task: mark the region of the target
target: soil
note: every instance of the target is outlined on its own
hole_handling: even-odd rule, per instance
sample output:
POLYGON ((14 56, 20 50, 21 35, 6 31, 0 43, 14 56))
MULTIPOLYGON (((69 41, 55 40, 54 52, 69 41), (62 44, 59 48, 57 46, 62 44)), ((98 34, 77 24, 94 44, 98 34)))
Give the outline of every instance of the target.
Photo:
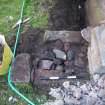
POLYGON ((50 13, 49 20, 49 29, 52 30, 73 30, 77 31, 83 29, 85 27, 86 27, 85 12, 85 6, 84 4, 86 0, 56 0, 56 3, 54 7, 50 10, 49 15, 50 13))

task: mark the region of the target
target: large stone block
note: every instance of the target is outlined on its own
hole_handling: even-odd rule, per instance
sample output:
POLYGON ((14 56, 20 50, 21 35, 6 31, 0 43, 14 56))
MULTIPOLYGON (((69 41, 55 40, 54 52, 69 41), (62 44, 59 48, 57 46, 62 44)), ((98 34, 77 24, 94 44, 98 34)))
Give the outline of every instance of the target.
POLYGON ((79 31, 46 31, 44 37, 44 41, 51 40, 55 40, 60 39, 64 42, 70 42, 77 43, 81 43, 81 42, 83 39, 81 35, 81 32, 79 31))
POLYGON ((98 26, 94 28, 92 28, 91 35, 91 43, 89 48, 88 49, 88 57, 89 65, 90 73, 92 74, 99 73, 100 74, 105 73, 105 26, 103 25, 99 25, 101 26, 98 26))
POLYGON ((30 80, 30 68, 31 70, 30 65, 30 55, 28 54, 21 54, 16 56, 15 60, 12 65, 12 69, 11 78, 14 83, 23 83, 21 82, 25 83, 28 83, 30 80))

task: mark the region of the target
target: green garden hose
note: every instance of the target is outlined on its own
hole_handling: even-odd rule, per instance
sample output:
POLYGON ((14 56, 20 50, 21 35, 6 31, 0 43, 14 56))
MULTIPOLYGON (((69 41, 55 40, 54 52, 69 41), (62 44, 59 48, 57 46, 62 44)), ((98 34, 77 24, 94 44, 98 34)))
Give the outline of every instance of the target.
MULTIPOLYGON (((36 103, 36 104, 31 101, 26 97, 18 91, 19 90, 15 88, 17 87, 14 87, 13 83, 12 85, 11 74, 11 64, 9 68, 8 79, 8 84, 9 86, 12 90, 13 91, 20 97, 25 100, 28 104, 29 105, 38 105, 38 103, 36 103)), ((18 27, 18 30, 16 34, 16 40, 13 53, 13 57, 12 61, 14 61, 16 52, 17 46, 19 39, 19 38, 21 31, 20 32, 21 28, 21 24, 23 19, 23 14, 26 0, 23 0, 22 5, 20 17, 20 23, 18 27)))

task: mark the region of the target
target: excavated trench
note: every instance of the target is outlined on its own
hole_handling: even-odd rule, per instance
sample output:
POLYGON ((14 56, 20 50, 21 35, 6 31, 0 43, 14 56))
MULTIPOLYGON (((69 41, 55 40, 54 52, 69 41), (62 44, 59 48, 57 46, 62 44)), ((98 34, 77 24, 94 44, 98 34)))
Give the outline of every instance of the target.
MULTIPOLYGON (((58 86, 67 79, 63 79, 54 81, 50 80, 41 80, 41 78, 52 77, 54 76, 59 77, 65 77, 75 75, 79 77, 77 78, 81 80, 85 80, 89 79, 88 66, 87 51, 88 43, 84 40, 80 34, 78 34, 80 41, 75 42, 77 41, 74 40, 75 34, 72 35, 73 36, 74 35, 73 39, 70 40, 72 41, 66 41, 66 38, 64 37, 65 40, 63 40, 59 37, 60 35, 61 34, 58 34, 63 32, 64 36, 65 36, 67 35, 64 33, 70 33, 71 36, 71 30, 73 32, 80 32, 80 30, 86 27, 85 12, 85 6, 84 4, 86 0, 56 0, 56 4, 49 11, 49 21, 47 31, 48 29, 52 35, 54 31, 57 31, 57 38, 45 41, 44 39, 46 30, 40 29, 28 28, 28 30, 21 35, 18 48, 17 51, 17 55, 21 54, 22 53, 28 53, 30 56, 30 65, 31 71, 30 69, 31 75, 31 82, 39 87, 47 88, 51 86, 58 86), (66 50, 68 46, 68 50, 66 52, 66 50)), ((26 75, 23 73, 27 71, 22 71, 20 67, 19 71, 21 72, 18 78, 18 72, 17 74, 15 69, 13 72, 14 76, 13 78, 13 82, 17 77, 19 81, 19 77, 24 80, 23 74, 26 75), (22 75, 23 78, 21 78, 21 73, 22 75)), ((10 41, 9 41, 11 48, 13 47, 15 39, 15 37, 12 37, 10 41)), ((21 60, 20 59, 20 63, 19 66, 21 64, 21 60)))

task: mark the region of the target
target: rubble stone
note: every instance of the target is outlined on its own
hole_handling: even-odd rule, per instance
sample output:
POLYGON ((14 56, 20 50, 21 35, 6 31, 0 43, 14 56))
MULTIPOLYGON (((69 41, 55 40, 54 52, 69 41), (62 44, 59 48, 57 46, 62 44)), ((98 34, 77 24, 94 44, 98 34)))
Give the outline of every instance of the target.
MULTIPOLYGON (((67 105, 105 105, 105 88, 99 88, 99 90, 96 90, 95 87, 97 87, 99 81, 104 79, 105 75, 103 75, 99 80, 98 78, 98 82, 93 81, 95 80, 89 81, 87 82, 81 85, 82 84, 78 85, 70 85, 70 83, 71 82, 67 81, 63 83, 63 88, 59 88, 51 89, 50 95, 56 98, 55 101, 51 101, 53 102, 53 105, 55 105, 58 100, 59 103, 59 100, 63 100, 61 101, 65 103, 62 104, 67 105)), ((47 105, 46 103, 45 105, 47 105)), ((50 103, 49 105, 51 105, 50 103)))

